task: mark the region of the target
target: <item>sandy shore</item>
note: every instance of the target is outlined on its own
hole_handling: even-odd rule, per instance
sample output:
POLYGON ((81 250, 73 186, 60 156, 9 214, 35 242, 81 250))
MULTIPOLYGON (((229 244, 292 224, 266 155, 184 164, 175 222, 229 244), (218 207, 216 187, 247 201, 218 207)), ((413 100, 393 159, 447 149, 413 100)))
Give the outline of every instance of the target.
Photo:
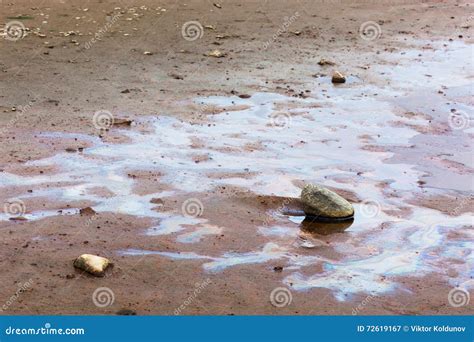
POLYGON ((140 314, 275 314, 473 314, 468 295, 474 286, 473 229, 473 87, 472 8, 467 2, 438 2, 392 1, 383 3, 331 1, 285 1, 179 2, 169 1, 113 2, 47 1, 37 4, 25 1, 18 4, 0 3, 3 25, 18 25, 20 37, 4 30, 0 42, 0 202, 4 211, 0 213, 0 308, 3 314, 112 314, 124 309, 140 314), (299 209, 298 195, 307 182, 323 184, 353 202, 356 212, 355 221, 347 225, 309 225, 285 213, 287 208, 299 209), (83 253, 101 254, 115 263, 104 278, 93 277, 72 268, 72 260, 83 253), (347 83, 337 85, 330 83, 335 69, 346 75, 347 83), (453 297, 453 288, 460 294, 461 302, 453 297), (113 127, 100 118, 114 120, 113 127))

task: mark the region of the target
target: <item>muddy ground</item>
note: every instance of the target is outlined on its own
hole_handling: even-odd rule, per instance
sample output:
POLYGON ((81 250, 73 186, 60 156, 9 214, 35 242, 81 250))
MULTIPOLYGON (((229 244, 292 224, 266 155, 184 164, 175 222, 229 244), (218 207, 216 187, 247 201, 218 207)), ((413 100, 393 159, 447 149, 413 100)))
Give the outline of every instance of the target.
POLYGON ((0 44, 0 198, 4 211, 0 219, 0 308, 3 314, 112 314, 126 308, 138 314, 337 314, 473 314, 472 303, 465 296, 473 287, 473 166, 472 149, 473 21, 470 2, 446 1, 185 1, 0 1, 1 23, 21 22, 26 29, 19 40, 4 31, 0 44), (348 227, 308 227, 284 214, 283 207, 299 206, 296 197, 304 182, 318 182, 338 192, 356 205, 356 220, 348 227), (95 278, 72 268, 72 260, 85 252, 109 257, 115 264, 104 278, 95 278), (99 110, 111 114, 117 123, 123 118, 134 122, 100 129, 93 118, 99 110), (345 85, 332 85, 329 78, 336 69, 348 76, 345 85), (198 199, 198 215, 182 212, 188 199, 198 199), (197 36, 183 34, 184 24, 198 21, 197 36), (285 287, 283 305, 275 305, 272 290, 285 287), (105 305, 97 305, 96 288, 107 287, 105 305), (450 290, 461 289, 462 302, 453 305, 450 290), (11 202, 20 199, 20 213, 11 213, 11 202), (336 65, 318 65, 323 58, 336 65), (92 206, 94 214, 78 212, 92 206), (217 49, 223 57, 207 55, 217 49), (359 32, 369 24, 373 31, 359 32))

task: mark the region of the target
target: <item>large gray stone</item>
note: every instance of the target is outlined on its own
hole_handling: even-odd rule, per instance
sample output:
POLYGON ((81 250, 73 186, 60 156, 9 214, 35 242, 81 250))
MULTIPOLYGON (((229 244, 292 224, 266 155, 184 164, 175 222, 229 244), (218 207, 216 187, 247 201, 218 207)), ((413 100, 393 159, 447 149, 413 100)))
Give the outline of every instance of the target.
POLYGON ((303 209, 306 215, 332 219, 348 218, 354 216, 354 210, 352 205, 346 200, 334 192, 321 186, 313 184, 308 184, 303 189, 301 193, 301 200, 303 204, 303 209))

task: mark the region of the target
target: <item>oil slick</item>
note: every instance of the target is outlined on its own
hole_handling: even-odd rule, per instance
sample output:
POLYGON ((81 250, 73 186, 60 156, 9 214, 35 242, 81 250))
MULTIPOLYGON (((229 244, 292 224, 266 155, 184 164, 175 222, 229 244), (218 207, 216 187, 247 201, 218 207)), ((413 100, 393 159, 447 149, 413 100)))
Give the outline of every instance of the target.
MULTIPOLYGON (((361 199, 368 199, 380 204, 380 210, 372 216, 364 214, 363 203, 355 203, 355 220, 351 225, 331 231, 322 226, 311 231, 301 217, 284 215, 273 211, 274 225, 254 228, 267 242, 258 250, 237 253, 229 251, 218 255, 210 256, 189 252, 149 251, 133 249, 117 252, 124 255, 156 255, 167 258, 201 260, 204 272, 217 272, 241 265, 264 264, 274 260, 286 261, 285 268, 291 272, 282 276, 282 281, 296 290, 305 291, 315 288, 329 288, 341 302, 357 292, 379 294, 401 288, 394 278, 401 276, 422 276, 431 272, 445 274, 448 259, 461 261, 448 264, 458 275, 447 280, 455 285, 472 277, 474 266, 473 249, 472 215, 466 214, 449 217, 438 211, 408 204, 420 190, 417 182, 425 174, 413 165, 401 162, 386 162, 395 155, 384 147, 408 147, 412 138, 419 134, 412 125, 429 126, 428 119, 398 117, 389 98, 403 94, 407 89, 377 89, 358 80, 352 85, 334 88, 327 84, 329 99, 319 96, 309 99, 298 99, 268 92, 257 93, 249 98, 215 96, 195 99, 197 106, 215 106, 223 108, 242 106, 241 110, 227 111, 208 117, 210 125, 196 125, 163 115, 146 120, 147 133, 134 129, 119 131, 128 141, 120 144, 105 143, 98 138, 64 133, 43 134, 47 139, 63 139, 77 137, 93 145, 79 153, 60 153, 51 157, 25 163, 25 167, 36 166, 53 167, 57 172, 50 175, 21 176, 6 172, 0 173, 0 189, 34 187, 34 193, 16 193, 15 197, 26 201, 42 197, 68 203, 88 201, 97 213, 106 212, 149 218, 153 223, 144 233, 159 239, 162 235, 175 234, 179 244, 198 244, 207 237, 225 233, 226 227, 215 226, 203 218, 189 218, 178 212, 157 211, 152 199, 211 190, 220 185, 235 185, 261 195, 298 196, 300 191, 293 181, 304 180, 310 182, 324 181, 324 185, 351 192, 361 199), (155 170, 162 174, 160 181, 171 189, 144 195, 136 194, 137 180, 127 176, 127 170, 155 170), (333 259, 320 256, 317 250, 327 242, 341 256, 333 259), (216 171, 235 173, 247 172, 248 176, 219 179, 209 176, 216 171), (298 243, 301 233, 315 234, 315 243, 298 243), (283 125, 274 125, 274 113, 285 113, 283 125), (207 156, 205 161, 196 164, 192 157, 197 154, 207 156), (399 217, 392 213, 402 208, 410 214, 399 217), (247 143, 258 143, 262 147, 247 151, 247 143), (446 238, 454 231, 468 238, 446 238), (310 274, 316 265, 322 266, 322 273, 310 274), (109 195, 99 195, 94 191, 100 187, 109 195), (202 146, 192 146, 196 139, 202 142, 202 146), (301 253, 310 246, 311 254, 301 253), (379 95, 369 97, 365 94, 375 92, 379 95)), ((54 216, 76 214, 78 208, 60 212, 54 210, 28 212, 23 216, 32 221, 54 216)), ((439 78, 445 80, 444 63, 440 62, 430 68, 435 76, 429 82, 439 78)), ((0 213, 0 221, 8 221, 8 215, 0 213)), ((434 194, 441 193, 435 189, 426 189, 434 194)))

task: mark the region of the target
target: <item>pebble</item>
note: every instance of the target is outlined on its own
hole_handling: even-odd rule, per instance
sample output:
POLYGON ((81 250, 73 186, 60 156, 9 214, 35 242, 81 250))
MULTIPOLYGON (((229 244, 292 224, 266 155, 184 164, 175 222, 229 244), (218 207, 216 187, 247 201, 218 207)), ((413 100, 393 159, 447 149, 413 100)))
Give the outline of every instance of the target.
POLYGON ((89 273, 95 276, 101 277, 105 275, 105 270, 113 264, 108 259, 98 256, 90 254, 83 254, 77 258, 74 262, 74 267, 80 269, 89 273))
POLYGON ((345 76, 338 71, 335 71, 332 76, 332 83, 345 83, 346 81, 346 80, 345 76))

